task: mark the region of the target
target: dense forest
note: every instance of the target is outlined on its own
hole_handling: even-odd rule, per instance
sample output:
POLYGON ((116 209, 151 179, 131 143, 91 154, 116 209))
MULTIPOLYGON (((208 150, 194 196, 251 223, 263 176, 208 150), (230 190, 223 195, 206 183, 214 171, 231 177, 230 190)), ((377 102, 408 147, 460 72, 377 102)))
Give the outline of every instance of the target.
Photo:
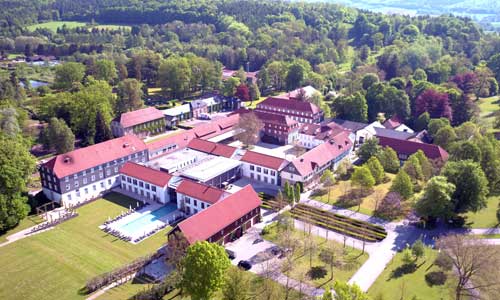
POLYGON ((247 88, 252 99, 309 85, 313 86, 322 93, 310 99, 321 106, 329 116, 364 122, 386 119, 395 116, 418 130, 426 129, 434 118, 431 139, 451 151, 461 140, 455 136, 452 128, 471 121, 481 126, 481 133, 491 132, 500 126, 500 115, 490 124, 479 118, 477 99, 497 95, 500 75, 500 36, 486 32, 469 18, 444 15, 440 17, 387 15, 326 3, 227 0, 201 1, 180 0, 174 1, 96 0, 78 1, 62 0, 12 1, 0 0, 0 50, 3 57, 22 56, 28 61, 35 56, 53 56, 63 63, 55 67, 34 67, 23 62, 0 72, 0 98, 2 135, 19 136, 22 144, 41 145, 58 153, 72 150, 75 138, 83 146, 110 139, 109 122, 123 112, 139 108, 151 98, 150 90, 159 89, 163 105, 198 96, 208 91, 217 91, 229 97, 247 88), (29 80, 34 76, 47 76, 50 85, 30 89, 29 80), (35 25, 49 21, 78 21, 77 26, 62 25, 52 29, 35 25), (30 118, 48 127, 35 135, 27 124, 30 118), (257 83, 247 86, 244 71, 259 71, 257 83), (221 82, 222 67, 238 71, 234 78, 221 82))

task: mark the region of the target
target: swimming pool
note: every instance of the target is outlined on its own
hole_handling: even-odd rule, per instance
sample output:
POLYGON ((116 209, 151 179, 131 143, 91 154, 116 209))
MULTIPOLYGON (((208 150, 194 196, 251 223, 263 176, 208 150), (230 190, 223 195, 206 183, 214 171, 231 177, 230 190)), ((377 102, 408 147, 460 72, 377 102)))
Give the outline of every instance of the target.
POLYGON ((150 225, 156 222, 160 225, 165 222, 160 223, 160 219, 170 213, 176 210, 177 208, 176 204, 170 203, 156 210, 155 210, 119 227, 119 230, 125 233, 130 236, 134 236, 138 234, 142 234, 146 231, 151 230, 150 225))

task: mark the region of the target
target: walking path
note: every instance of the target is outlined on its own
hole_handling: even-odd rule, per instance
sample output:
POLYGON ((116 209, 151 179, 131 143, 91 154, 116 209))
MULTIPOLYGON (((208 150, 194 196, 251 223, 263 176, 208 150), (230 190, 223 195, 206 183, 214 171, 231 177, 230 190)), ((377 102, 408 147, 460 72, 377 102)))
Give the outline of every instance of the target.
POLYGON ((35 227, 40 226, 40 224, 33 226, 13 234, 6 237, 7 241, 2 243, 0 243, 0 247, 2 247, 19 240, 36 234, 44 232, 50 230, 54 228, 54 226, 41 230, 33 232, 32 233, 32 229, 35 227))

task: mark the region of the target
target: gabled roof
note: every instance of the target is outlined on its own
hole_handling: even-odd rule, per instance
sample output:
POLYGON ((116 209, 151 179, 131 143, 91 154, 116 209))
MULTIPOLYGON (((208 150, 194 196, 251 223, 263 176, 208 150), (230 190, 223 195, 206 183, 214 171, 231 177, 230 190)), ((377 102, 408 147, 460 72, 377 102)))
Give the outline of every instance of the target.
POLYGON ((339 125, 333 122, 329 123, 315 124, 304 123, 300 128, 300 133, 306 135, 312 136, 316 139, 321 140, 332 138, 347 131, 339 125))
POLYGON ((120 124, 125 128, 131 127, 137 125, 156 120, 165 118, 162 112, 154 107, 149 107, 147 108, 141 109, 129 112, 122 113, 120 119, 120 124))
POLYGON ((394 130, 395 129, 381 128, 376 127, 374 128, 376 137, 384 137, 393 138, 401 140, 407 140, 415 136, 415 135, 416 134, 407 132, 394 130))
POLYGON ((358 122, 351 121, 347 120, 334 118, 331 121, 344 128, 350 130, 354 132, 358 131, 368 126, 369 124, 358 122))
POLYGON ((389 129, 394 129, 401 125, 402 123, 402 122, 397 115, 393 115, 390 119, 388 119, 383 123, 384 127, 388 128, 389 129))
POLYGON ((253 164, 258 165, 271 169, 276 170, 280 170, 285 167, 287 161, 284 159, 255 152, 251 151, 246 151, 246 152, 242 157, 240 160, 241 161, 253 164))
POLYGON ((222 144, 220 144, 196 138, 196 139, 191 140, 187 147, 195 150, 215 155, 229 158, 233 156, 237 148, 222 144))
POLYGON ((310 174, 314 171, 316 167, 320 168, 336 158, 345 152, 352 148, 352 143, 349 137, 349 133, 345 132, 336 136, 328 141, 314 148, 295 159, 291 163, 297 171, 301 176, 306 176, 310 174))
POLYGON ((258 195, 254 190, 251 185, 244 186, 244 188, 196 214, 183 221, 177 225, 190 244, 200 241, 205 241, 226 227, 261 205, 261 201, 258 195))
POLYGON ((58 178, 61 178, 85 170, 98 166, 103 164, 147 149, 143 141, 134 135, 127 135, 122 137, 110 140, 90 146, 71 151, 64 154, 59 154, 44 165, 46 167, 52 170, 58 178))
POLYGON ((176 192, 189 196, 207 203, 213 204, 217 202, 225 197, 226 193, 225 191, 202 183, 198 183, 191 180, 185 179, 178 186, 176 192))
POLYGON ((130 162, 125 163, 120 170, 120 173, 128 176, 133 177, 152 184, 158 186, 165 187, 173 176, 163 171, 156 170, 136 163, 130 162))
MULTIPOLYGON (((268 107, 272 107, 294 111, 309 113, 314 113, 312 114, 318 113, 321 111, 319 107, 312 103, 305 101, 300 101, 292 99, 289 99, 284 96, 280 96, 276 97, 270 97, 266 99, 257 105, 257 110, 263 109, 264 111, 268 107)), ((285 113, 284 111, 280 113, 285 113)))
POLYGON ((291 118, 287 116, 282 114, 278 114, 261 111, 254 111, 256 116, 260 119, 262 123, 266 124, 273 124, 283 126, 288 126, 288 127, 298 123, 298 122, 291 118))
POLYGON ((165 116, 169 116, 173 117, 178 116, 183 114, 188 113, 191 111, 190 105, 188 104, 184 104, 182 105, 173 107, 173 108, 162 110, 161 111, 165 116))
POLYGON ((390 147, 394 150, 399 154, 407 155, 408 156, 415 153, 419 150, 422 150, 426 156, 430 159, 439 159, 445 162, 448 158, 448 153, 444 149, 437 145, 422 143, 413 141, 401 140, 385 137, 378 137, 379 141, 379 145, 384 147, 386 146, 390 147))

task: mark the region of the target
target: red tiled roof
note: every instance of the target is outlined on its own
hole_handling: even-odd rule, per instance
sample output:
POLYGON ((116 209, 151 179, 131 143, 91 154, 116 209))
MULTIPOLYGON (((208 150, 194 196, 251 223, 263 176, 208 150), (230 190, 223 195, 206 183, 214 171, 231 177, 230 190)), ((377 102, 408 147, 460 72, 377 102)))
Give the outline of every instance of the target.
POLYGON ((141 109, 121 114, 120 120, 120 124, 125 128, 126 128, 141 124, 155 120, 165 118, 162 112, 154 107, 149 107, 147 108, 141 109))
POLYGON ((310 174, 314 171, 316 167, 320 168, 350 149, 352 147, 352 143, 349 137, 349 133, 345 132, 336 136, 322 144, 314 148, 295 159, 291 163, 295 168, 301 176, 306 176, 310 174))
MULTIPOLYGON (((301 101, 288 99, 280 97, 269 97, 257 105, 257 110, 264 109, 263 106, 267 106, 276 107, 281 109, 285 109, 293 111, 306 112, 315 114, 320 112, 319 107, 312 103, 305 101, 301 101)), ((279 113, 286 114, 285 112, 281 112, 279 113)))
POLYGON ((262 166, 270 169, 277 170, 281 170, 284 166, 287 161, 284 159, 255 152, 251 151, 246 151, 246 153, 242 156, 241 161, 253 164, 262 166))
POLYGON ((180 193, 208 203, 213 204, 224 198, 226 193, 225 191, 205 184, 199 183, 186 179, 184 179, 179 185, 176 190, 177 193, 180 193))
POLYGON ((299 123, 298 122, 291 118, 285 115, 261 111, 254 111, 256 116, 265 124, 267 123, 270 124, 274 124, 284 126, 291 126, 297 123, 299 123))
POLYGON ((220 144, 200 139, 193 139, 188 145, 187 147, 195 150, 215 155, 229 158, 232 157, 237 148, 222 144, 220 144))
POLYGON ((133 135, 127 135, 122 137, 110 140, 90 146, 71 151, 67 153, 58 155, 44 165, 55 173, 57 177, 61 178, 105 163, 117 159, 145 150, 146 146, 142 140, 133 135))
POLYGON ((343 128, 334 122, 331 122, 327 124, 307 124, 309 123, 303 124, 300 128, 300 133, 303 134, 313 136, 319 140, 323 140, 334 137, 348 131, 343 128))
POLYGON ((393 129, 401 125, 402 123, 397 115, 395 115, 388 119, 383 123, 384 127, 389 129, 393 129))
POLYGON ((198 241, 205 241, 226 227, 250 212, 254 209, 259 208, 261 200, 250 184, 244 187, 244 188, 220 201, 213 205, 178 224, 179 228, 190 244, 192 244, 198 241))
POLYGON ((390 147, 394 150, 399 154, 410 155, 415 153, 419 150, 422 150, 426 156, 430 159, 439 159, 445 162, 448 158, 448 153, 444 149, 439 146, 431 144, 422 143, 413 141, 403 140, 385 137, 378 137, 379 141, 379 145, 384 147, 386 146, 390 147))
POLYGON ((120 170, 120 173, 128 176, 133 177, 160 187, 165 187, 173 176, 163 171, 156 170, 136 163, 130 162, 125 163, 120 170))

